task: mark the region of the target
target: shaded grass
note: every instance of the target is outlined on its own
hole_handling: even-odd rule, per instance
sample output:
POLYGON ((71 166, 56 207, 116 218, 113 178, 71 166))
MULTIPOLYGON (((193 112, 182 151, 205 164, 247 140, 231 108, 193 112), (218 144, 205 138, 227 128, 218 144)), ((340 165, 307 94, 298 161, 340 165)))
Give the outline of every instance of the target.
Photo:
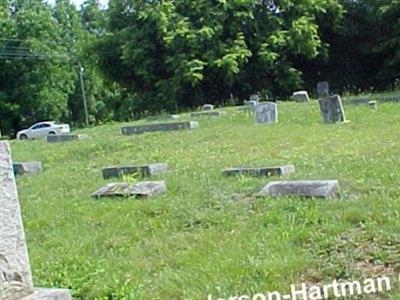
POLYGON ((226 117, 198 119, 201 128, 190 131, 152 133, 135 136, 121 136, 119 129, 123 124, 114 124, 81 131, 90 135, 92 139, 65 144, 46 144, 41 141, 11 143, 15 160, 41 160, 46 171, 38 176, 18 178, 18 184, 34 277, 35 286, 70 287, 77 299, 205 299, 208 293, 221 297, 276 290, 287 291, 291 283, 331 281, 335 279, 359 278, 363 273, 355 267, 367 258, 370 265, 383 266, 382 272, 399 269, 398 248, 388 246, 388 242, 398 243, 400 200, 400 106, 392 103, 382 104, 376 113, 366 107, 346 107, 346 116, 352 122, 342 125, 326 125, 321 123, 317 103, 279 103, 279 123, 272 125, 255 125, 252 118, 232 107, 226 117), (263 185, 276 178, 223 177, 220 170, 234 166, 263 166, 294 164, 297 170, 289 179, 339 179, 342 187, 342 201, 253 198, 263 185), (141 163, 166 162, 171 167, 168 174, 153 178, 167 180, 168 193, 150 200, 96 200, 89 197, 90 193, 106 183, 101 177, 100 169, 105 166, 128 163, 141 163), (374 247, 366 247, 373 241, 374 247))

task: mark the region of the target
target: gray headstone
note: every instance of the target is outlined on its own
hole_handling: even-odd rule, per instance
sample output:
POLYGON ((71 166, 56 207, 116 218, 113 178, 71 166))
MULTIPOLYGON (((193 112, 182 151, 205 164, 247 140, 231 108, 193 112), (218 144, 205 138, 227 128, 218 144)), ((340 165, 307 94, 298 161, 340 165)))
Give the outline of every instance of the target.
POLYGON ((325 81, 321 81, 323 82, 318 82, 317 87, 318 98, 322 98, 330 96, 329 95, 329 83, 325 81))
POLYGON ((211 104, 204 104, 202 107, 202 111, 210 111, 214 110, 214 106, 211 104))
POLYGON ((165 120, 175 120, 180 119, 181 116, 177 114, 159 114, 161 115, 156 115, 150 116, 146 118, 146 121, 150 121, 165 120))
POLYGON ((368 104, 370 108, 376 111, 378 109, 377 102, 378 101, 369 101, 368 104))
POLYGON ((89 137, 85 134, 62 134, 60 135, 47 135, 46 137, 46 141, 49 143, 58 143, 74 141, 86 139, 89 137))
POLYGON ((258 167, 252 168, 254 167, 246 168, 230 168, 223 171, 223 175, 228 176, 244 175, 257 176, 285 176, 295 172, 295 167, 292 165, 284 165, 286 166, 272 167, 258 167))
POLYGON ((30 162, 14 162, 13 164, 14 174, 17 176, 21 176, 27 174, 34 174, 39 173, 43 170, 42 163, 37 161, 34 161, 30 162))
POLYGON ((156 163, 152 164, 137 166, 132 165, 120 166, 116 166, 104 168, 102 170, 102 175, 104 179, 115 178, 119 178, 128 175, 138 174, 143 177, 157 175, 165 173, 168 171, 168 165, 164 163, 156 163))
POLYGON ((291 99, 297 102, 309 102, 310 100, 309 96, 307 91, 297 91, 292 94, 291 99))
POLYGON ((336 123, 345 122, 346 120, 342 102, 340 97, 339 95, 335 95, 333 96, 329 96, 322 99, 319 99, 320 110, 322 115, 322 117, 325 123, 336 123))
POLYGON ((260 97, 259 94, 255 94, 251 95, 249 100, 252 101, 259 102, 260 101, 260 97))
POLYGON ((144 125, 139 125, 123 127, 121 129, 122 134, 126 135, 141 134, 147 132, 167 131, 171 131, 187 129, 193 129, 198 128, 199 125, 198 122, 192 121, 188 122, 184 122, 164 123, 160 123, 144 125))
POLYGON ((153 197, 165 192, 166 190, 166 185, 164 181, 145 181, 133 184, 127 183, 111 183, 101 188, 92 194, 91 196, 96 198, 105 197, 153 197))
POLYGON ((23 299, 26 300, 42 300, 46 299, 59 300, 70 300, 71 298, 69 291, 56 289, 34 289, 33 286, 29 260, 19 202, 14 175, 10 148, 8 142, 0 142, 0 299, 11 300, 23 299))
POLYGON ((226 112, 224 111, 204 111, 200 112, 197 112, 191 113, 191 117, 195 118, 198 117, 218 117, 226 114, 226 112))
POLYGON ((323 198, 330 199, 337 198, 340 190, 339 183, 337 180, 311 180, 307 181, 274 181, 267 184, 258 194, 259 197, 266 196, 278 197, 281 196, 298 196, 308 198, 323 198))
POLYGON ((255 108, 255 122, 258 123, 277 123, 278 121, 278 108, 276 103, 268 102, 264 102, 266 103, 259 103, 255 108))

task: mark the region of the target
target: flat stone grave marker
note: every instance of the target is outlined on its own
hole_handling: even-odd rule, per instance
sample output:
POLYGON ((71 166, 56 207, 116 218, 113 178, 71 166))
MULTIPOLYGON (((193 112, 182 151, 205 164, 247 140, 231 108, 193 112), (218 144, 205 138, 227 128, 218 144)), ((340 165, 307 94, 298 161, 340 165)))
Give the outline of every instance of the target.
POLYGON ((297 91, 292 94, 291 99, 297 102, 310 102, 310 99, 307 91, 297 91))
POLYGON ((84 134, 61 134, 59 135, 47 135, 46 137, 46 141, 49 143, 57 143, 74 141, 86 139, 88 138, 88 135, 84 134))
POLYGON ((321 81, 323 82, 318 82, 317 86, 317 90, 318 98, 322 98, 330 96, 329 95, 329 83, 326 81, 321 81))
POLYGON ((70 300, 71 296, 69 290, 59 289, 35 289, 33 285, 29 260, 20 207, 16 186, 11 157, 11 151, 8 142, 0 142, 0 299, 11 300, 51 300, 70 300))
POLYGON ((204 104, 202 107, 202 111, 210 111, 214 110, 214 105, 210 104, 204 104))
POLYGON ((191 113, 191 117, 218 117, 226 114, 226 112, 224 111, 213 111, 209 110, 211 111, 207 111, 197 112, 191 113))
POLYGON ((164 163, 153 163, 155 164, 139 165, 140 166, 130 165, 119 166, 107 167, 102 169, 102 175, 104 179, 115 178, 119 178, 125 175, 129 175, 138 174, 143 177, 148 176, 157 175, 165 173, 168 171, 168 165, 164 163))
POLYGON ((97 198, 106 197, 147 197, 145 198, 158 196, 166 191, 166 186, 165 181, 142 181, 144 182, 133 183, 135 184, 125 183, 110 183, 90 195, 97 198))
POLYGON ((37 161, 33 161, 29 162, 14 162, 13 164, 14 174, 17 176, 21 176, 27 174, 34 174, 39 173, 43 170, 42 163, 37 161))
POLYGON ((266 103, 259 103, 255 108, 255 122, 258 123, 277 123, 278 121, 278 107, 276 103, 268 102, 264 102, 266 103))
POLYGON ((194 129, 199 127, 199 126, 198 122, 192 121, 188 122, 184 122, 162 123, 148 124, 142 125, 138 125, 123 127, 121 129, 122 134, 127 135, 141 134, 146 132, 169 131, 189 129, 194 129))
POLYGON ((255 176, 285 176, 295 172, 295 167, 292 165, 284 165, 286 166, 270 167, 248 167, 230 168, 226 169, 223 171, 223 175, 228 176, 246 175, 255 176))
POLYGON ((146 118, 146 121, 153 122, 151 121, 162 120, 175 120, 180 119, 181 116, 177 114, 163 114, 159 115, 156 115, 150 116, 146 118))
POLYGON ((338 94, 333 96, 329 96, 322 99, 319 99, 320 110, 322 115, 322 117, 325 123, 339 123, 346 122, 346 120, 343 106, 341 98, 338 94))
POLYGON ((266 196, 278 197, 283 196, 298 196, 308 198, 319 198, 332 199, 337 198, 340 190, 339 183, 337 180, 307 180, 303 181, 274 181, 267 184, 258 194, 259 197, 266 196))

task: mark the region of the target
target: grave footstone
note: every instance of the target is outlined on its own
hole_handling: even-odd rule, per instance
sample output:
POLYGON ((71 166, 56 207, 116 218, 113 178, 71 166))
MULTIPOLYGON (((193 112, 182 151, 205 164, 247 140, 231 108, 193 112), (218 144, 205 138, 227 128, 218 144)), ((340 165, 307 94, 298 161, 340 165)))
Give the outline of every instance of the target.
POLYGON ((340 188, 337 180, 307 180, 305 181, 274 181, 267 184, 258 194, 259 197, 266 196, 278 197, 283 196, 296 196, 308 198, 318 198, 333 199, 338 197, 340 188))
POLYGON ((342 102, 341 97, 338 95, 333 95, 335 96, 330 96, 320 99, 319 100, 320 109, 322 116, 323 119, 325 123, 339 123, 346 122, 346 120, 342 102))
POLYGON ((155 115, 147 117, 146 120, 147 121, 151 122, 159 120, 175 120, 180 119, 181 116, 177 114, 162 114, 160 115, 155 115))
POLYGON ((322 98, 330 96, 329 95, 329 83, 326 81, 321 81, 323 82, 318 82, 317 86, 317 90, 318 98, 322 98))
POLYGON ((91 196, 96 198, 107 197, 146 197, 146 198, 158 196, 166 191, 166 185, 164 181, 142 181, 144 182, 133 183, 135 184, 125 183, 110 183, 96 191, 91 196))
POLYGON ((104 179, 115 178, 119 178, 128 175, 138 174, 143 177, 157 175, 165 173, 168 171, 168 165, 164 163, 153 163, 155 164, 142 165, 138 166, 132 165, 119 166, 107 167, 102 169, 102 175, 104 179))
POLYGON ((204 104, 202 107, 202 111, 210 111, 214 110, 214 106, 211 104, 204 104))
POLYGON ((378 109, 377 101, 369 101, 368 104, 371 109, 375 111, 378 109))
POLYGON ((61 134, 59 135, 47 135, 46 137, 46 141, 49 143, 57 143, 68 142, 86 139, 88 138, 88 135, 84 134, 61 134))
POLYGON ((237 168, 232 168, 226 169, 223 171, 223 175, 228 176, 244 175, 257 176, 286 176, 295 172, 295 167, 292 165, 284 165, 286 166, 270 167, 257 167, 241 168, 243 167, 237 168))
POLYGON ((268 102, 259 103, 255 108, 255 122, 258 123, 277 123, 278 121, 278 108, 276 103, 268 102))
POLYGON ((30 162, 14 162, 13 164, 14 174, 17 176, 21 176, 27 174, 33 174, 40 173, 42 170, 42 163, 37 161, 34 161, 30 162))
POLYGON ((189 129, 194 129, 199 127, 199 126, 198 122, 192 121, 188 122, 184 122, 164 123, 160 123, 140 125, 131 126, 123 127, 121 129, 122 134, 127 135, 141 134, 144 133, 148 132, 167 131, 171 131, 189 129))
POLYGON ((71 300, 71 296, 69 290, 57 289, 35 289, 33 286, 30 266, 23 224, 14 175, 10 148, 8 142, 0 142, 0 299, 11 300, 71 300))
POLYGON ((310 100, 309 96, 307 91, 297 91, 292 94, 291 99, 297 102, 309 102, 310 100))

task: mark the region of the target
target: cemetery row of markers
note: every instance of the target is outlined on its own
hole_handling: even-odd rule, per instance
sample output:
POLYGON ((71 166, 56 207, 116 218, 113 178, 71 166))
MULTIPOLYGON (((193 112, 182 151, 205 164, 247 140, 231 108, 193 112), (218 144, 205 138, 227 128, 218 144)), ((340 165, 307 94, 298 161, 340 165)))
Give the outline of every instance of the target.
MULTIPOLYGON (((19 176, 30 173, 37 173, 43 171, 41 162, 12 163, 11 152, 8 142, 0 142, 0 239, 2 243, 0 249, 0 299, 13 300, 21 299, 28 300, 71 300, 71 294, 69 290, 63 289, 55 289, 33 288, 31 272, 15 179, 15 175, 19 176)), ((277 197, 285 195, 335 199, 339 196, 339 182, 335 180, 302 180, 300 181, 271 181, 258 192, 257 196, 266 196, 277 197)), ((134 184, 122 182, 118 183, 111 183, 94 192, 92 197, 130 196, 143 197, 151 197, 159 195, 166 191, 166 185, 164 181, 142 181, 134 184)), ((166 163, 154 163, 146 165, 132 165, 108 167, 102 169, 102 175, 104 179, 119 178, 133 174, 138 174, 142 177, 146 177, 165 174, 169 169, 166 163)), ((325 82, 318 85, 320 109, 325 122, 333 123, 346 121, 340 96, 329 96, 329 85, 325 82)), ((232 168, 223 170, 222 175, 227 176, 245 175, 256 176, 286 176, 296 171, 292 164, 274 167, 244 168, 232 168)), ((256 123, 262 123, 277 122, 278 112, 276 103, 260 102, 254 98, 245 102, 245 106, 239 109, 254 112, 256 123)), ((127 135, 147 132, 192 129, 198 127, 198 122, 175 122, 168 123, 131 126, 122 128, 122 133, 127 135)), ((63 142, 77 140, 86 137, 83 135, 49 135, 47 142, 63 142)), ((202 112, 192 113, 192 117, 205 116, 218 116, 225 113, 214 111, 212 105, 205 105, 202 112)), ((297 101, 310 101, 306 92, 293 93, 293 98, 297 101)))

